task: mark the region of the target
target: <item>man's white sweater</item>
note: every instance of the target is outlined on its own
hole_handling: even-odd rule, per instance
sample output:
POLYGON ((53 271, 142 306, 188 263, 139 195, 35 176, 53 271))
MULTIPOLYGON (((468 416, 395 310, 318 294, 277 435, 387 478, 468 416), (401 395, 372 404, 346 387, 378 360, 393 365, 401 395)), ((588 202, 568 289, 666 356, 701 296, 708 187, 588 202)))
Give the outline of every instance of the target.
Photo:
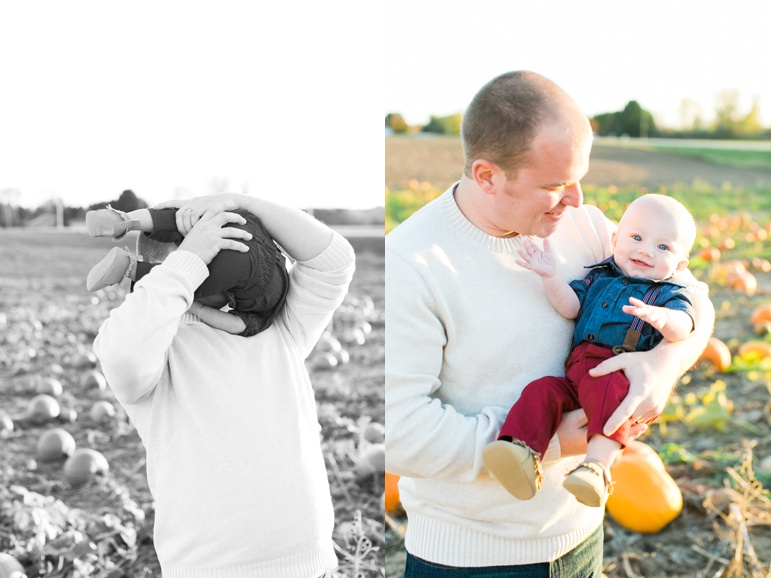
POLYGON ((331 537, 334 519, 313 392, 304 362, 346 294, 355 267, 352 247, 338 234, 317 258, 295 264, 290 273, 290 287, 284 311, 267 331, 248 338, 213 329, 186 312, 193 299, 193 292, 209 274, 204 262, 193 253, 177 250, 142 280, 102 325, 93 346, 110 387, 137 429, 147 452, 147 475, 156 506, 155 545, 165 578, 318 577, 337 564, 331 537))
MULTIPOLYGON (((520 501, 508 494, 484 468, 481 457, 484 446, 495 439, 509 409, 528 382, 546 375, 564 375, 564 362, 569 352, 574 323, 561 317, 548 302, 540 277, 516 264, 522 237, 495 238, 478 229, 459 211, 451 189, 398 226, 386 238, 386 421, 387 471, 402 475, 399 493, 409 517, 405 548, 412 554, 435 563, 466 567, 525 564, 550 561, 570 551, 602 523, 603 509, 583 506, 561 486, 566 473, 581 461, 581 457, 561 458, 557 435, 544 456, 544 486, 531 501, 520 501)), ((557 258, 559 274, 569 281, 584 275, 584 266, 609 257, 612 224, 594 206, 567 210, 556 232, 549 238, 557 258)))

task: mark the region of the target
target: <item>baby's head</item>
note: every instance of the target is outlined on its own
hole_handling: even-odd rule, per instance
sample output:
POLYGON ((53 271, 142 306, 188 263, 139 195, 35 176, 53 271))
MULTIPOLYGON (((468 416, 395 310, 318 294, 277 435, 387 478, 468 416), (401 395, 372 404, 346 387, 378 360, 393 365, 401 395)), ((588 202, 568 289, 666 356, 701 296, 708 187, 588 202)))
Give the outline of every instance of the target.
POLYGON ((656 194, 648 194, 638 198, 629 205, 619 223, 617 232, 613 236, 613 249, 614 259, 621 272, 630 277, 660 280, 666 279, 687 268, 689 255, 696 236, 696 227, 693 217, 681 203, 668 196, 656 194))

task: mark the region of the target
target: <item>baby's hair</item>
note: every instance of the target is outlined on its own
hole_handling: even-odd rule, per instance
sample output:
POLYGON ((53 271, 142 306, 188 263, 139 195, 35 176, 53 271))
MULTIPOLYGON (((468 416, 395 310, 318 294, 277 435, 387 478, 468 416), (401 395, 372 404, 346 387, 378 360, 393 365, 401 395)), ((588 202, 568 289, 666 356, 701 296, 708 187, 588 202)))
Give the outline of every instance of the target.
POLYGON ((672 197, 655 193, 650 193, 639 197, 630 203, 627 210, 635 205, 646 204, 653 205, 675 216, 679 227, 679 233, 684 243, 685 248, 690 252, 696 240, 696 223, 694 217, 686 207, 680 202, 672 197))

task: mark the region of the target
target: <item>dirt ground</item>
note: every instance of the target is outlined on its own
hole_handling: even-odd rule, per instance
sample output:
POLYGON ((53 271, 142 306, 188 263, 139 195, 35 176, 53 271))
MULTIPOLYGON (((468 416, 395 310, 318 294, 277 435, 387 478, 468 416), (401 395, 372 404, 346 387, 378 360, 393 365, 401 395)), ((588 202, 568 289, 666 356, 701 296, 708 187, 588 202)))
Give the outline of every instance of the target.
MULTIPOLYGON (((595 144, 591 155, 589 172, 582 181, 582 185, 609 186, 643 186, 651 189, 681 183, 690 184, 697 180, 719 188, 725 181, 737 186, 768 186, 771 182, 771 172, 756 170, 736 169, 714 165, 697 159, 684 158, 658 152, 638 150, 595 144)), ((392 137, 386 139, 385 166, 386 185, 393 190, 409 179, 428 182, 442 191, 458 179, 463 169, 463 158, 461 145, 459 137, 418 137, 392 137)))

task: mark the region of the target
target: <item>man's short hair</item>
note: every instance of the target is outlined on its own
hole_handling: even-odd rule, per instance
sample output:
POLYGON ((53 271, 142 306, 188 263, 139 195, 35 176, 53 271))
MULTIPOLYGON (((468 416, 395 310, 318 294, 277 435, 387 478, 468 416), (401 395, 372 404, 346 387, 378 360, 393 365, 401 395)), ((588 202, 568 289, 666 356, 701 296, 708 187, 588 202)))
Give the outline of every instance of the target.
POLYGON ((550 80, 536 73, 527 71, 515 71, 502 74, 485 84, 474 97, 465 112, 462 120, 461 133, 465 161, 464 172, 470 178, 473 163, 481 158, 495 163, 505 172, 508 178, 513 178, 526 161, 534 138, 541 123, 547 118, 556 116, 559 105, 569 98, 565 92, 550 80))

